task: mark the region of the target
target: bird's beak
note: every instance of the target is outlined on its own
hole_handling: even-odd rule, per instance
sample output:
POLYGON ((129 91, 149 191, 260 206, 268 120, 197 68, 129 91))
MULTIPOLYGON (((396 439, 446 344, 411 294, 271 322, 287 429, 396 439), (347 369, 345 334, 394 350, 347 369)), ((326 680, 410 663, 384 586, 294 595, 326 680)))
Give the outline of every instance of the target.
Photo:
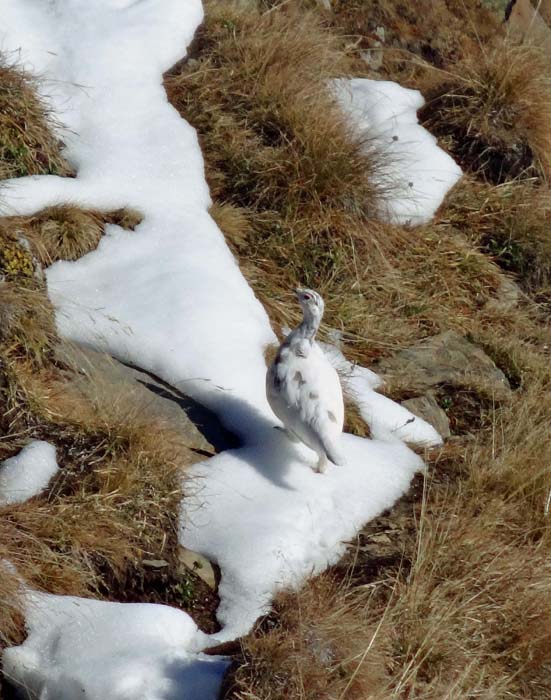
POLYGON ((300 296, 303 290, 300 288, 296 288, 294 291, 295 295, 297 298, 298 299, 300 299, 300 296))

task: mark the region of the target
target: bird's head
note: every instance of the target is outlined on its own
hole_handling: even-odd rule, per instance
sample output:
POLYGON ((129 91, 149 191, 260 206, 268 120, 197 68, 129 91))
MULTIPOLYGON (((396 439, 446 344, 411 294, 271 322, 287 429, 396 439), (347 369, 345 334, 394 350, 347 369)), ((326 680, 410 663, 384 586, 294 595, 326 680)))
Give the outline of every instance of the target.
POLYGON ((304 318, 308 322, 312 323, 317 327, 321 321, 324 311, 324 302, 321 296, 316 291, 305 288, 296 288, 295 294, 303 312, 304 318))

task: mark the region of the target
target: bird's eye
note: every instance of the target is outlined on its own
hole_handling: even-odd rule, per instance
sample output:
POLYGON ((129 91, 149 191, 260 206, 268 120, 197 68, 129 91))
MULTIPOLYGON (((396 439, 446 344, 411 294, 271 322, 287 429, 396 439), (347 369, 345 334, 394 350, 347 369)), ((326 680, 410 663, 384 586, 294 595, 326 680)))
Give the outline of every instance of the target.
POLYGON ((310 294, 306 293, 303 294, 303 299, 306 300, 311 300, 312 298, 312 296, 310 294))

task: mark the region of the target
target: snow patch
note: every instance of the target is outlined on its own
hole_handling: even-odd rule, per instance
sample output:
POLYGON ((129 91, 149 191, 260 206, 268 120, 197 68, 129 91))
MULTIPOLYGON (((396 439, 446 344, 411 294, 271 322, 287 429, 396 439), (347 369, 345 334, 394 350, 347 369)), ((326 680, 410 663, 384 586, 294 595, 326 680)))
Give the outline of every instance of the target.
MULTIPOLYGON (((357 529, 388 506, 407 489, 410 479, 423 462, 400 441, 398 406, 374 393, 378 419, 385 440, 367 440, 345 435, 341 444, 347 464, 321 476, 312 472, 313 452, 288 442, 266 401, 264 347, 276 341, 266 313, 250 289, 207 210, 210 202, 196 133, 167 102, 161 83, 162 71, 181 58, 203 14, 199 0, 94 0, 49 0, 0 0, 1 46, 21 51, 22 60, 36 73, 43 76, 51 105, 64 124, 65 155, 78 171, 75 179, 41 176, 10 180, 1 193, 5 213, 30 214, 46 206, 63 203, 107 209, 126 206, 139 210, 145 217, 133 233, 110 225, 97 250, 74 262, 58 262, 47 271, 48 285, 61 335, 104 351, 154 373, 211 409, 246 445, 195 466, 186 485, 181 517, 181 542, 218 562, 222 569, 220 619, 226 626, 218 638, 230 638, 246 633, 280 588, 298 585, 305 577, 336 561, 357 529)), ((27 645, 7 652, 12 675, 34 688, 51 688, 50 697, 74 697, 85 682, 93 698, 175 697, 173 667, 188 662, 173 649, 178 639, 182 655, 202 647, 191 622, 174 622, 172 612, 158 613, 168 637, 168 652, 158 639, 155 614, 124 605, 125 612, 105 612, 98 601, 35 596, 26 616, 32 632, 27 645), (96 673, 93 679, 87 669, 105 669, 105 679, 96 673), (124 676, 133 687, 116 686, 124 676), (120 624, 108 626, 110 616, 120 624)), ((356 368, 349 383, 364 396, 374 383, 371 375, 356 368)))
POLYGON ((436 138, 417 122, 417 111, 425 104, 424 99, 419 91, 403 88, 395 82, 359 79, 339 79, 332 82, 332 89, 338 102, 358 135, 370 142, 385 159, 384 173, 379 182, 386 194, 380 208, 380 215, 394 223, 416 225, 430 221, 447 193, 462 176, 462 170, 449 155, 438 146, 436 138))
POLYGON ((372 436, 384 440, 392 440, 396 439, 428 447, 434 447, 442 444, 442 438, 432 425, 421 418, 416 416, 404 407, 375 391, 383 385, 384 381, 373 371, 348 361, 336 346, 328 343, 319 343, 325 355, 340 375, 344 395, 356 405, 363 419, 370 427, 372 436))
POLYGON ((317 460, 316 454, 304 447, 291 443, 281 431, 273 429, 260 446, 228 451, 192 468, 185 486, 187 493, 183 506, 181 539, 184 546, 202 553, 221 567, 222 579, 219 587, 220 605, 217 615, 224 628, 216 637, 220 642, 248 633, 257 617, 268 611, 274 594, 279 590, 298 587, 306 577, 320 572, 338 560, 345 550, 347 540, 352 539, 363 524, 389 507, 407 490, 413 473, 422 467, 422 460, 402 443, 363 439, 343 434, 341 446, 347 461, 344 467, 329 466, 327 473, 321 475, 311 470, 317 460))
POLYGON ((67 596, 59 596, 30 592, 25 595, 25 614, 28 637, 22 645, 4 650, 2 671, 9 680, 24 689, 25 697, 70 700, 81 698, 88 700, 191 700, 216 698, 221 681, 229 662, 225 659, 198 653, 208 636, 199 631, 191 618, 184 612, 167 606, 150 604, 120 604, 67 596))
POLYGON ((33 441, 25 447, 15 456, 3 461, 0 465, 0 506, 15 503, 21 503, 41 493, 47 486, 49 482, 59 469, 56 458, 56 448, 46 441, 33 441))

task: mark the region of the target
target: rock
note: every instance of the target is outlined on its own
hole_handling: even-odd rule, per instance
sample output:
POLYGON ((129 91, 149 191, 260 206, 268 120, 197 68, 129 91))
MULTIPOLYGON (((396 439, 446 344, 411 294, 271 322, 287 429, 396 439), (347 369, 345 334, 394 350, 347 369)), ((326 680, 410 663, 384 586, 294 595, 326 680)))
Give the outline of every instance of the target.
POLYGON ((181 566, 191 571, 199 577, 214 591, 217 587, 218 577, 212 564, 203 555, 181 546, 180 545, 178 557, 181 566))
POLYGON ((551 0, 538 0, 538 11, 542 18, 548 26, 551 26, 551 0))
POLYGON ((151 560, 147 559, 143 559, 142 563, 144 567, 154 569, 160 569, 166 568, 170 565, 166 560, 160 559, 155 559, 151 560))
POLYGON ((551 30, 542 15, 549 16, 549 4, 546 3, 542 14, 532 6, 530 0, 516 0, 509 8, 507 19, 510 33, 516 38, 527 39, 541 48, 547 53, 551 53, 551 30))
POLYGON ((443 439, 445 439, 451 436, 450 426, 448 417, 446 413, 438 404, 433 394, 429 392, 425 395, 409 399, 401 402, 401 404, 415 415, 425 420, 429 423, 436 429, 443 439))
POLYGON ((381 42, 377 41, 373 41, 373 47, 368 50, 364 51, 360 53, 361 58, 366 62, 370 69, 374 71, 379 71, 383 64, 384 56, 381 42))
POLYGON ((482 349, 453 331, 448 331, 427 339, 414 346, 402 350, 392 357, 381 360, 373 369, 385 378, 399 378, 401 383, 415 389, 422 395, 438 384, 477 385, 483 387, 485 392, 493 393, 499 399, 510 392, 509 382, 503 373, 482 349))
POLYGON ((112 385, 114 396, 124 390, 130 392, 137 406, 141 407, 146 414, 163 420, 182 433, 189 448, 203 453, 207 456, 212 455, 215 451, 235 446, 236 440, 223 429, 215 415, 189 398, 184 396, 159 379, 141 370, 122 364, 107 354, 101 353, 82 346, 64 342, 55 347, 56 359, 75 373, 72 382, 76 389, 93 399, 98 385, 112 385))
POLYGON ((497 288, 495 298, 489 300, 487 306, 494 309, 502 311, 508 311, 518 306, 519 300, 522 293, 518 285, 509 277, 502 275, 500 279, 499 287, 497 288))

